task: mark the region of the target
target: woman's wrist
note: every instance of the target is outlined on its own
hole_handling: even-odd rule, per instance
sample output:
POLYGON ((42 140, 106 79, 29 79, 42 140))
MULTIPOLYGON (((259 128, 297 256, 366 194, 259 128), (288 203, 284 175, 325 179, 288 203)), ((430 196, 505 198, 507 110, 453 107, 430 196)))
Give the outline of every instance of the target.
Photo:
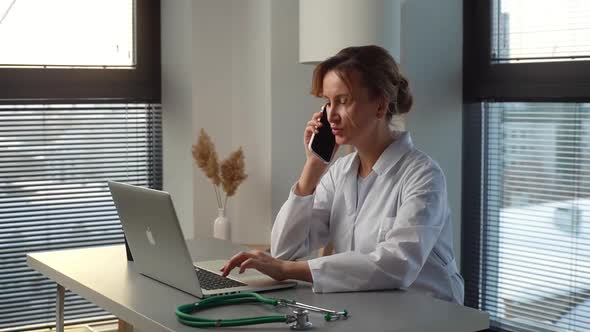
POLYGON ((327 166, 322 164, 321 165, 308 160, 305 164, 303 170, 296 187, 296 193, 301 196, 306 196, 312 194, 315 190, 315 188, 319 182, 327 166))
POLYGON ((284 261, 283 268, 283 272, 285 276, 285 279, 292 279, 305 281, 309 282, 313 282, 313 278, 307 261, 284 261))

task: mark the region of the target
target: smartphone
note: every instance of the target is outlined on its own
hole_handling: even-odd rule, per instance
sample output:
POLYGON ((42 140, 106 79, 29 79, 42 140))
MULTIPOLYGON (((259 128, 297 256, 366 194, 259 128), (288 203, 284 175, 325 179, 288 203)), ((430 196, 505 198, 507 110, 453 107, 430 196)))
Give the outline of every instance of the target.
POLYGON ((336 142, 330 125, 328 121, 328 117, 326 109, 327 104, 322 107, 322 116, 320 120, 322 124, 318 129, 318 133, 313 133, 308 147, 311 152, 326 164, 329 164, 331 161, 334 153, 336 142))

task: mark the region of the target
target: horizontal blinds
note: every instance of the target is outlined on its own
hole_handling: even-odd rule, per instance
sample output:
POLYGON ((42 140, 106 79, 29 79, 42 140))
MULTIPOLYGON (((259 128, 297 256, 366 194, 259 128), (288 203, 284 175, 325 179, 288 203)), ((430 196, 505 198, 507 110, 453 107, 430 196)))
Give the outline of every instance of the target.
POLYGON ((590 21, 588 17, 590 13, 590 1, 580 0, 493 0, 492 13, 491 60, 497 63, 510 63, 521 62, 590 60, 590 21))
MULTIPOLYGON (((161 112, 159 104, 77 104, 73 105, 0 105, 0 330, 26 325, 53 322, 55 318, 56 285, 26 265, 26 254, 40 251, 117 244, 123 243, 123 233, 106 182, 110 179, 153 188, 161 188, 161 112)), ((65 320, 107 315, 103 310, 74 294, 66 292, 65 320)))
POLYGON ((490 313, 493 327, 511 331, 590 331, 590 104, 564 103, 485 103, 485 136, 483 141, 487 142, 484 156, 486 185, 484 189, 483 247, 481 285, 481 307, 490 313))

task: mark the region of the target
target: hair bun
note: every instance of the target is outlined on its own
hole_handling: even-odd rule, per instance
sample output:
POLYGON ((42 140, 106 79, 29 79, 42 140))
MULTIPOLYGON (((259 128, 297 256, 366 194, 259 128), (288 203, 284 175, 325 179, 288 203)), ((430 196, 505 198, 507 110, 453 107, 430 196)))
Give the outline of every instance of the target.
POLYGON ((411 108, 413 103, 413 99, 412 95, 409 90, 409 85, 408 81, 405 77, 401 77, 399 84, 398 94, 397 98, 397 102, 398 112, 401 114, 409 112, 411 108))
POLYGON ((408 83, 407 79, 406 79, 402 77, 399 83, 399 87, 402 89, 407 90, 408 86, 409 83, 408 83))

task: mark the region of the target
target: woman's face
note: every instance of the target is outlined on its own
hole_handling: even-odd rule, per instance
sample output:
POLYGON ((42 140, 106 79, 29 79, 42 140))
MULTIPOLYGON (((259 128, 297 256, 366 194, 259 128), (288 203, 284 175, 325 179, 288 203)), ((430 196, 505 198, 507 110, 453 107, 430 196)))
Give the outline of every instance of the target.
MULTIPOLYGON (((360 75, 354 71, 351 78, 352 91, 349 90, 345 82, 334 71, 330 71, 323 77, 323 88, 322 95, 328 104, 327 108, 328 118, 338 145, 349 144, 356 146, 372 140, 380 123, 378 113, 378 97, 371 100, 368 89, 361 85, 360 75)), ((384 120, 382 116, 380 120, 384 120)))

